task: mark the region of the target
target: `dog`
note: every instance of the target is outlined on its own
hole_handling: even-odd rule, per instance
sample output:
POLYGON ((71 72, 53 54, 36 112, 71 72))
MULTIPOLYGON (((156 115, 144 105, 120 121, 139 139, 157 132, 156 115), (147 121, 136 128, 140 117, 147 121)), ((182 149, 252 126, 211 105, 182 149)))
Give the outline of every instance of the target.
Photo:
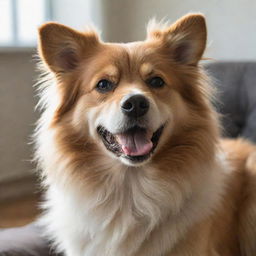
POLYGON ((39 28, 39 54, 46 73, 40 92, 41 97, 40 106, 44 109, 35 134, 36 156, 45 190, 44 212, 41 223, 56 249, 68 256, 256 256, 256 149, 254 145, 241 139, 235 140, 221 139, 221 129, 216 112, 212 106, 214 91, 210 81, 200 64, 206 45, 207 34, 205 18, 202 14, 188 14, 171 25, 150 21, 145 41, 126 43, 104 43, 95 30, 89 29, 85 32, 79 32, 58 23, 46 23, 39 28))

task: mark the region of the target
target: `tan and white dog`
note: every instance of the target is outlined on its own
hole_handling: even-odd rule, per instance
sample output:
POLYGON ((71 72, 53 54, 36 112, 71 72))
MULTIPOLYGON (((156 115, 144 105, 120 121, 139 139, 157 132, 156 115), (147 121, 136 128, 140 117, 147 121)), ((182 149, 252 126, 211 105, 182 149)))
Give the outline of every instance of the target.
POLYGON ((256 256, 256 147, 244 141, 220 140, 218 117, 211 106, 212 91, 206 76, 198 63, 202 57, 206 43, 206 27, 204 17, 200 14, 189 14, 170 26, 153 23, 148 27, 148 34, 145 41, 122 44, 103 43, 95 31, 80 32, 56 23, 47 23, 39 29, 39 54, 50 77, 43 85, 41 105, 44 110, 36 134, 36 154, 46 190, 45 211, 42 221, 46 228, 46 232, 58 249, 68 256, 229 256, 256 256))

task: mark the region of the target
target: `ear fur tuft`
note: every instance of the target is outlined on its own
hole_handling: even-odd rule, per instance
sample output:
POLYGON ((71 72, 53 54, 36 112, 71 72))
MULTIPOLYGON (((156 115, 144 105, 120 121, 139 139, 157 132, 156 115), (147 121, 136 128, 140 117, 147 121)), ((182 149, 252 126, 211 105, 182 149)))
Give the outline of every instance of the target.
POLYGON ((84 33, 79 32, 66 26, 57 23, 51 22, 43 25, 39 28, 39 55, 52 71, 56 73, 65 73, 74 70, 78 65, 82 57, 90 52, 99 43, 99 39, 97 34, 93 31, 89 31, 84 33))
POLYGON ((159 40, 164 45, 168 45, 170 57, 176 62, 183 64, 190 65, 196 65, 200 59, 201 59, 206 46, 207 33, 205 19, 202 14, 188 14, 183 17, 170 26, 167 26, 165 22, 156 23, 154 20, 149 23, 148 30, 148 40, 159 40))

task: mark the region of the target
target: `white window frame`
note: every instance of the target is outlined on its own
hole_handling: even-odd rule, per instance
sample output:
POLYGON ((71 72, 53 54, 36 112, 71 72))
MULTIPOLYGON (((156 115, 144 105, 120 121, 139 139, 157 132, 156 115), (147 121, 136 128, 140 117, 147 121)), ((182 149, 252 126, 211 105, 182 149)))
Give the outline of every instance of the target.
MULTIPOLYGON (((12 39, 10 42, 1 44, 0 42, 0 51, 4 50, 5 51, 19 49, 26 50, 26 49, 30 50, 30 49, 35 47, 35 45, 27 44, 22 42, 18 37, 18 32, 17 15, 18 10, 17 12, 18 1, 20 0, 10 0, 11 8, 11 13, 12 25, 11 29, 12 33, 12 39)), ((53 15, 52 0, 44 0, 46 6, 44 16, 44 20, 47 21, 52 20, 53 15)), ((37 0, 33 0, 35 1, 37 0)))

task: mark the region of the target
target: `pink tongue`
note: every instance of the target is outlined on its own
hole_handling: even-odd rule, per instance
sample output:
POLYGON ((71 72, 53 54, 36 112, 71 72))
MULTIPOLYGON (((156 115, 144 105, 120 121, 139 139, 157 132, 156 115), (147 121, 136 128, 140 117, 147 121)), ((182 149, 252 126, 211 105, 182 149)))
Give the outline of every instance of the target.
POLYGON ((150 134, 143 130, 136 130, 135 132, 129 133, 125 133, 116 135, 118 142, 121 144, 123 152, 127 155, 134 156, 138 156, 148 154, 151 150, 153 146, 150 134))

